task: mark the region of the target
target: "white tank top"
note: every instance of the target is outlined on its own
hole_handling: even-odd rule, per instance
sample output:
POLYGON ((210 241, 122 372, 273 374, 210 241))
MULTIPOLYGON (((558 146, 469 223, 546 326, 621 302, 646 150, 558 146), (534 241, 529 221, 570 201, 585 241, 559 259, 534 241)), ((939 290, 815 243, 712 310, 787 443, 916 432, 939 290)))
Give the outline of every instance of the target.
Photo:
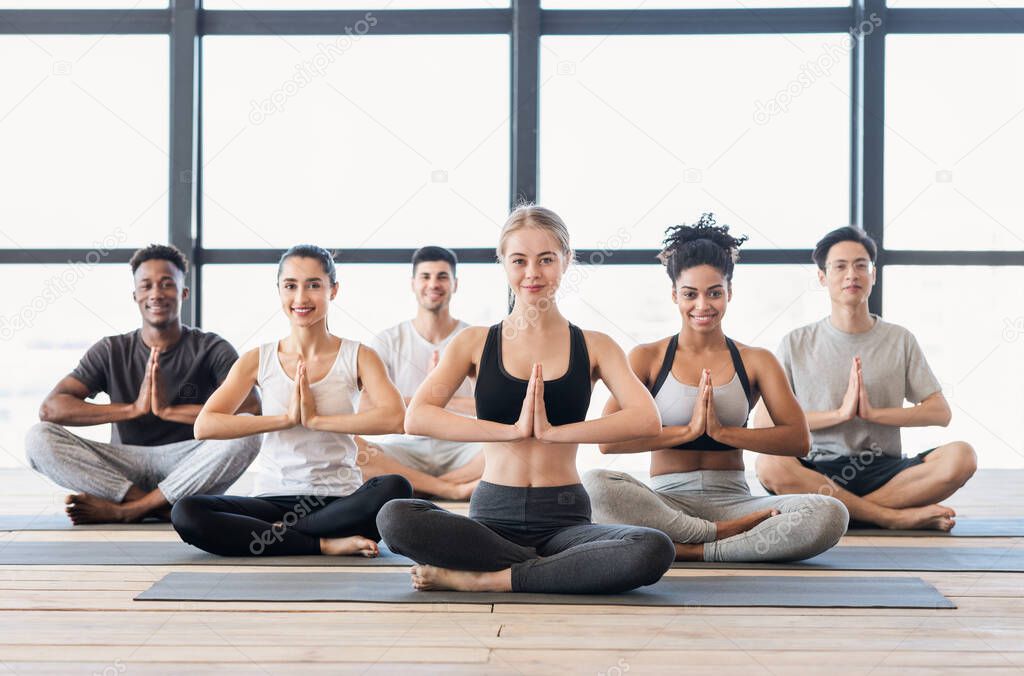
MULTIPOLYGON (((351 434, 310 430, 300 425, 289 429, 265 433, 260 452, 254 464, 257 473, 252 495, 258 496, 304 495, 343 496, 353 493, 363 482, 361 472, 356 463, 357 448, 351 434)), ((355 413, 358 393, 357 370, 358 342, 343 339, 335 361, 327 375, 310 386, 315 399, 317 412, 323 416, 355 413)), ((287 413, 294 386, 293 378, 285 373, 277 354, 277 341, 260 345, 257 383, 261 389, 263 415, 281 415, 287 413)))

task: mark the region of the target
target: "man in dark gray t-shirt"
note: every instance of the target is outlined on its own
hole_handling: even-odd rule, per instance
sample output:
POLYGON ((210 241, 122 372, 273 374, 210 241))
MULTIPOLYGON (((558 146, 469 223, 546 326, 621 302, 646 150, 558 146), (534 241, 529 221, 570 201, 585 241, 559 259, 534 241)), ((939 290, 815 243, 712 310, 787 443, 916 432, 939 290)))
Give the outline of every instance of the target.
MULTIPOLYGON (((171 505, 185 495, 223 493, 242 473, 259 452, 259 436, 230 440, 195 441, 192 424, 206 400, 219 386, 238 357, 236 350, 220 336, 180 324, 180 309, 190 290, 184 285, 187 262, 181 251, 167 245, 152 245, 136 252, 131 261, 134 283, 133 297, 142 316, 142 327, 132 332, 103 338, 88 350, 76 368, 49 393, 39 410, 41 422, 30 429, 26 437, 26 453, 32 467, 59 484, 77 492, 66 497, 66 510, 73 523, 136 522, 148 517, 167 518, 171 505), (112 423, 111 443, 96 442, 71 433, 65 426, 94 425, 112 423), (109 405, 86 402, 102 391, 109 395, 109 405)), ((239 411, 258 414, 259 401, 254 389, 239 411)))
MULTIPOLYGON (((951 497, 976 471, 976 455, 969 443, 951 442, 909 458, 902 455, 900 428, 949 424, 951 411, 915 337, 907 330, 868 312, 868 301, 875 279, 876 244, 861 229, 849 227, 830 232, 818 244, 812 257, 819 268, 819 282, 828 289, 831 300, 831 316, 790 332, 782 340, 777 355, 805 412, 812 435, 812 449, 807 459, 781 456, 762 456, 757 463, 758 478, 771 493, 821 493, 834 496, 846 504, 853 521, 889 528, 950 530, 955 524, 955 511, 938 503, 951 497)), ((760 427, 772 424, 767 412, 760 406, 754 423, 760 427)))
MULTIPOLYGON (((159 384, 162 396, 169 406, 202 405, 224 379, 238 356, 232 345, 216 334, 182 325, 179 341, 159 352, 159 384)), ((138 396, 141 383, 146 379, 151 350, 143 338, 141 328, 132 332, 103 338, 90 348, 70 375, 85 385, 90 399, 100 392, 106 392, 112 402, 133 402, 138 396)), ((138 417, 113 423, 111 443, 145 446, 155 446, 194 439, 193 424, 160 417, 151 410, 138 417)))

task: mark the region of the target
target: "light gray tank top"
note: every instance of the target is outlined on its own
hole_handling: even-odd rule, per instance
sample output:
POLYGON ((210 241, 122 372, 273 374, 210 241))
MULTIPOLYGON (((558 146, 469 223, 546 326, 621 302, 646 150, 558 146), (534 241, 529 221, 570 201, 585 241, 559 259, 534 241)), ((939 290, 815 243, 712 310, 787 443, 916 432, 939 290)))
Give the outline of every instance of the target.
MULTIPOLYGON (((660 371, 651 390, 665 426, 681 426, 690 423, 699 394, 699 387, 681 383, 671 372, 678 344, 678 333, 670 338, 660 371)), ((716 416, 723 425, 731 427, 744 427, 755 399, 738 348, 732 340, 726 337, 726 344, 729 350, 735 372, 733 379, 727 384, 714 387, 714 400, 716 416)), ((715 451, 737 450, 731 446, 713 439, 706 432, 698 438, 673 447, 682 450, 715 451)))
MULTIPOLYGON (((663 426, 679 426, 686 425, 690 422, 699 393, 698 387, 682 383, 671 372, 654 398, 661 415, 663 426)), ((734 376, 727 384, 714 387, 714 402, 716 415, 723 425, 731 427, 743 427, 750 411, 748 401, 738 375, 734 376)))

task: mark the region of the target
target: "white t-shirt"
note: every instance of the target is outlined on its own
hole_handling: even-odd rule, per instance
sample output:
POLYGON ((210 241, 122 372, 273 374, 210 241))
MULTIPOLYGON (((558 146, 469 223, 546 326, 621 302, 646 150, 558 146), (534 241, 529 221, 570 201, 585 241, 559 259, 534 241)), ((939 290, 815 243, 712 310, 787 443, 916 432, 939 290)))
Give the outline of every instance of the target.
MULTIPOLYGON (((356 444, 351 434, 313 430, 300 426, 265 433, 260 452, 255 462, 256 478, 252 496, 306 495, 329 496, 347 496, 363 484, 361 471, 356 463, 356 444)), ((329 415, 352 413, 356 411, 358 342, 344 339, 332 368, 323 378, 310 384, 318 414, 329 415)), ((261 345, 259 355, 258 382, 262 397, 262 411, 264 415, 280 415, 287 412, 294 387, 293 378, 284 372, 277 353, 277 341, 261 345)))
MULTIPOLYGON (((412 397, 429 372, 434 351, 441 353, 458 333, 470 325, 460 320, 453 331, 437 344, 430 343, 417 332, 411 320, 407 320, 378 334, 369 344, 378 353, 385 365, 389 376, 396 385, 403 397, 412 397)), ((405 465, 436 476, 462 465, 479 451, 480 444, 435 439, 430 437, 411 435, 380 435, 364 437, 371 443, 379 447, 405 465)), ((473 397, 472 382, 467 377, 456 391, 454 396, 473 397)))
MULTIPOLYGON (((470 325, 460 320, 453 331, 437 344, 430 343, 417 332, 411 320, 407 320, 378 334, 369 344, 378 354, 385 364, 390 379, 395 383, 403 397, 412 397, 429 372, 433 354, 436 350, 441 353, 458 333, 470 325)), ((473 393, 471 382, 467 377, 453 396, 472 397, 473 393)))

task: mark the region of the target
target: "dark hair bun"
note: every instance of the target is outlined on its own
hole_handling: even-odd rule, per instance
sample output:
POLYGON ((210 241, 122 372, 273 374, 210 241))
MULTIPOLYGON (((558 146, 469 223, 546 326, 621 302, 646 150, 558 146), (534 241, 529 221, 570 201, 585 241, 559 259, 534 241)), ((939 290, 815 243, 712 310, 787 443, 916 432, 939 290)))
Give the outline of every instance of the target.
POLYGON ((664 264, 673 284, 678 278, 680 273, 687 269, 701 265, 710 265, 720 270, 727 280, 731 282, 734 266, 739 257, 739 248, 748 238, 744 235, 736 238, 729 233, 729 225, 717 225, 713 213, 704 213, 694 225, 678 225, 667 227, 662 250, 657 257, 664 264))

